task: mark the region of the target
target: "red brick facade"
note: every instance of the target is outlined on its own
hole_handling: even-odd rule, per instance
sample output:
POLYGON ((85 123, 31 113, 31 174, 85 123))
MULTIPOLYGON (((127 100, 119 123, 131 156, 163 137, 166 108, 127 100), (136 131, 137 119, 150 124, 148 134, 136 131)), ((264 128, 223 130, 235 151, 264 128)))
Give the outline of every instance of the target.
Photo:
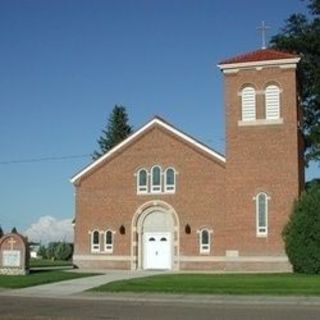
MULTIPOLYGON (((281 271, 290 269, 284 250, 281 233, 290 213, 294 199, 298 197, 303 180, 301 155, 299 141, 295 66, 299 59, 286 56, 272 64, 267 61, 252 62, 248 64, 244 61, 220 66, 225 75, 226 159, 157 117, 104 156, 76 175, 72 180, 76 189, 75 252, 74 261, 79 267, 135 269, 144 268, 147 249, 144 236, 148 230, 153 234, 165 230, 170 236, 170 269, 177 270, 189 269, 216 270, 258 270, 281 271), (165 184, 166 168, 175 168, 175 192, 150 193, 138 194, 137 189, 138 170, 144 168, 151 174, 151 168, 157 164, 162 169, 162 189, 165 184), (268 84, 276 84, 280 89, 280 119, 276 121, 265 121, 264 90, 268 84), (256 89, 256 121, 245 123, 241 121, 241 89, 248 84, 256 89), (256 197, 261 191, 267 195, 267 234, 261 236, 257 235, 256 197), (205 245, 201 253, 200 230, 208 230, 209 238, 209 250, 205 245), (112 234, 112 249, 107 249, 105 233, 108 229, 112 234), (92 247, 93 231, 99 231, 99 243, 92 247), (149 219, 155 213, 154 220, 149 219)), ((148 187, 151 182, 149 175, 148 187)))

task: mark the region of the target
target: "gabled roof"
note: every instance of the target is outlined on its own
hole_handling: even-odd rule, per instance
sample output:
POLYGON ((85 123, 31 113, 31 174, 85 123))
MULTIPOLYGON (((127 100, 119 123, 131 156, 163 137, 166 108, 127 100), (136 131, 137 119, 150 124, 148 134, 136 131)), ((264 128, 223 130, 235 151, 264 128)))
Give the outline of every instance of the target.
POLYGON ((238 66, 252 64, 256 63, 260 65, 264 62, 268 61, 270 65, 270 63, 278 64, 286 62, 287 63, 296 63, 300 60, 299 56, 294 54, 278 50, 272 49, 266 48, 268 49, 261 49, 244 53, 227 59, 223 60, 219 63, 219 67, 222 69, 231 67, 229 65, 238 66))
POLYGON ((205 145, 192 137, 177 129, 173 126, 164 120, 159 117, 154 117, 154 118, 138 130, 132 134, 105 154, 76 174, 70 179, 71 183, 74 183, 84 176, 89 172, 98 166, 104 161, 118 151, 123 148, 136 138, 144 133, 148 129, 155 126, 158 126, 176 136, 200 150, 206 153, 212 157, 220 162, 225 163, 226 161, 224 156, 205 145))

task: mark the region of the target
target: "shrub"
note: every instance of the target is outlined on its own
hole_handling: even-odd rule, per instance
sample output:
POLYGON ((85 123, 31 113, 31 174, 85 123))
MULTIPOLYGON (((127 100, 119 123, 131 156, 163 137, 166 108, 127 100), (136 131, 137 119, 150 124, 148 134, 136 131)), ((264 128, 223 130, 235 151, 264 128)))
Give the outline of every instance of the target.
POLYGON ((302 194, 301 198, 295 203, 293 211, 288 223, 284 229, 283 234, 286 252, 295 272, 315 274, 320 274, 320 187, 316 185, 302 194))
POLYGON ((57 244, 54 251, 54 255, 55 259, 60 260, 68 260, 71 258, 72 254, 72 249, 71 245, 65 242, 61 242, 57 244))

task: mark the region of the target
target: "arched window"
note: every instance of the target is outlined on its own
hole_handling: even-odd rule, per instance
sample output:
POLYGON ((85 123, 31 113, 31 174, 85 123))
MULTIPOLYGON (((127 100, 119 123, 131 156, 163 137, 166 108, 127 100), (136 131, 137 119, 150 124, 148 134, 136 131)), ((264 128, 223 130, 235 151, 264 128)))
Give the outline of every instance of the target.
POLYGON ((257 236, 267 236, 268 230, 268 202, 269 198, 266 193, 262 192, 258 193, 255 199, 256 201, 256 220, 257 236))
POLYGON ((200 253, 210 253, 210 242, 211 244, 210 234, 209 230, 205 229, 202 229, 199 234, 200 238, 200 253))
POLYGON ((175 174, 176 174, 174 169, 172 168, 167 168, 165 172, 165 192, 175 192, 175 185, 176 181, 175 174))
POLYGON ((94 230, 91 234, 91 251, 94 252, 99 252, 100 250, 100 235, 98 230, 94 230))
POLYGON ((254 88, 252 87, 246 87, 242 89, 241 93, 242 103, 241 101, 242 113, 242 121, 251 121, 256 120, 256 93, 254 88))
POLYGON ((113 232, 110 230, 109 230, 105 232, 105 251, 111 253, 113 252, 113 232))
POLYGON ((137 175, 137 192, 140 193, 147 193, 148 191, 148 175, 147 170, 143 169, 140 169, 137 175))
POLYGON ((269 85, 265 90, 265 97, 266 119, 269 120, 279 119, 280 117, 280 90, 278 86, 274 85, 269 85))
POLYGON ((151 170, 151 192, 161 192, 161 168, 158 166, 154 166, 151 170))

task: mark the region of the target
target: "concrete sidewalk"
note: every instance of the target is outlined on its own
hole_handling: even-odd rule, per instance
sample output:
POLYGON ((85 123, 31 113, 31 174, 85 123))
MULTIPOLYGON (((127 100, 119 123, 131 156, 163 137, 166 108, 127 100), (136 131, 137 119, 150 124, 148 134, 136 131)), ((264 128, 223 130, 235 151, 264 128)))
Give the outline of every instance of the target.
MULTIPOLYGON (((71 296, 101 285, 114 281, 123 280, 142 277, 154 275, 160 272, 149 272, 143 271, 139 272, 135 271, 134 272, 128 271, 116 271, 104 271, 104 274, 100 275, 82 278, 63 281, 19 289, 1 291, 0 295, 5 295, 7 296, 12 295, 16 296, 39 297, 53 297, 58 298, 71 296)), ((95 273, 99 273, 99 271, 95 270, 95 273)), ((86 272, 90 272, 88 269, 86 272)))
MULTIPOLYGON (((121 271, 117 270, 104 272, 100 275, 58 282, 26 288, 10 290, 0 290, 0 296, 49 298, 56 299, 93 300, 120 301, 143 303, 147 302, 152 303, 177 304, 224 304, 229 305, 233 304, 254 305, 309 305, 320 306, 320 297, 286 296, 257 296, 217 295, 172 294, 142 293, 130 293, 84 292, 87 290, 113 281, 130 279, 154 275, 164 273, 155 271, 121 271)), ((92 272, 92 270, 86 270, 86 272, 92 272)))

